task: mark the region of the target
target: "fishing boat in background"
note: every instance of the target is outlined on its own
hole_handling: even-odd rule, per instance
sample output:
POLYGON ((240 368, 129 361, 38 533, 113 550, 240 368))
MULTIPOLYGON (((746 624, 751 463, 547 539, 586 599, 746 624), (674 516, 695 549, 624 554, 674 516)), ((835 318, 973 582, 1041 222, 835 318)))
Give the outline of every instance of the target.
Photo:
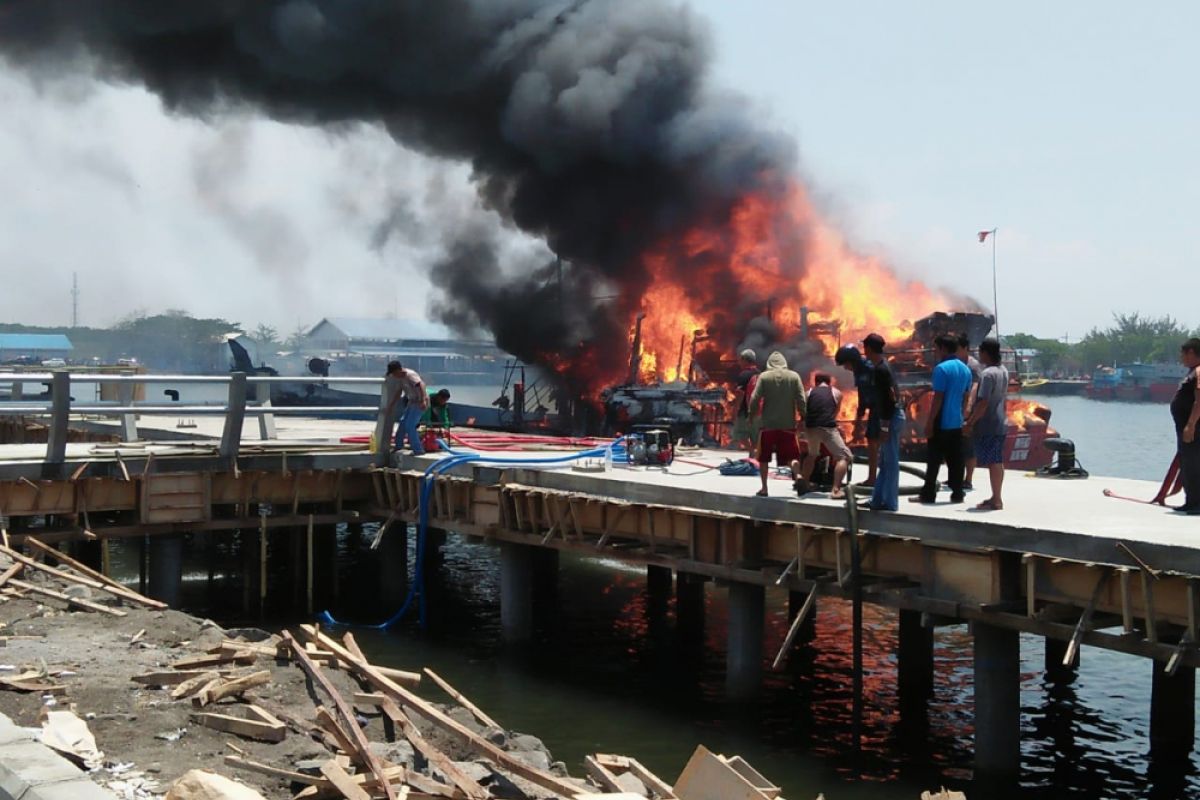
POLYGON ((1171 400, 1182 377, 1183 368, 1176 364, 1149 364, 1136 363, 1096 369, 1084 393, 1089 399, 1108 401, 1166 403, 1171 400))

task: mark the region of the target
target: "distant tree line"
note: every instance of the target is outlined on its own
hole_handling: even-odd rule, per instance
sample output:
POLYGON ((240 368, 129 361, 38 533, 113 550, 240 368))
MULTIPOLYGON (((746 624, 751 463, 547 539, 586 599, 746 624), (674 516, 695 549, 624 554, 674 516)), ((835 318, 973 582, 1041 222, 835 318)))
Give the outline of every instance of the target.
POLYGON ((1129 314, 1113 313, 1113 324, 1104 329, 1093 328, 1079 342, 1069 343, 1024 333, 1003 336, 1005 345, 1017 349, 1034 349, 1040 352, 1033 369, 1046 374, 1079 375, 1090 374, 1099 366, 1110 366, 1133 363, 1171 363, 1178 360, 1180 344, 1190 337, 1200 335, 1200 329, 1189 329, 1170 316, 1150 317, 1134 312, 1129 314))
MULTIPOLYGON (((64 334, 69 337, 74 347, 69 360, 80 363, 96 361, 103 364, 114 364, 123 359, 133 359, 151 369, 172 372, 223 372, 228 369, 229 351, 222 345, 225 335, 246 333, 247 329, 239 323, 220 318, 197 318, 182 310, 172 309, 151 316, 141 311, 132 313, 108 328, 72 327, 45 327, 0 323, 0 333, 64 334)), ((294 346, 306 329, 300 328, 281 342, 276 329, 261 323, 249 335, 259 343, 261 356, 279 348, 294 346)))

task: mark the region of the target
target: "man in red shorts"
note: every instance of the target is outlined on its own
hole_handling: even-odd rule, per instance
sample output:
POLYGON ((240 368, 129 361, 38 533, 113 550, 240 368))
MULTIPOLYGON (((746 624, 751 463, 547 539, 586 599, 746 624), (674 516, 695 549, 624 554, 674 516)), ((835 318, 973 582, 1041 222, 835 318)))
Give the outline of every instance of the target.
POLYGON ((762 405, 758 458, 760 463, 761 489, 756 496, 768 496, 767 483, 771 457, 776 457, 778 466, 789 465, 794 476, 800 476, 800 453, 796 432, 806 410, 806 401, 800 376, 788 368, 786 358, 777 350, 768 357, 766 371, 761 374, 751 396, 751 408, 761 399, 762 405))

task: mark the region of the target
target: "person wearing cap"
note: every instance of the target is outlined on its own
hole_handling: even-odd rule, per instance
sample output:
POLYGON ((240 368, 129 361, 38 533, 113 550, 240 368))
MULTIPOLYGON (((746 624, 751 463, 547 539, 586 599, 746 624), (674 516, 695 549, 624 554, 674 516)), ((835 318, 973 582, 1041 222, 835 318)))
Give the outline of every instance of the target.
POLYGON ((448 402, 451 396, 449 389, 442 388, 436 392, 429 392, 429 405, 422 414, 419 424, 423 426, 438 427, 447 429, 451 427, 451 422, 448 407, 448 402))
POLYGON ((900 401, 899 392, 884 352, 886 343, 883 337, 877 333, 872 333, 863 340, 865 357, 872 367, 871 381, 873 392, 872 416, 879 416, 879 464, 870 502, 870 509, 877 510, 897 511, 899 506, 899 441, 905 419, 903 407, 900 401))
POLYGON ((735 448, 748 450, 752 455, 756 452, 760 423, 759 415, 752 412, 750 400, 759 376, 759 372, 755 350, 747 348, 741 351, 739 358, 740 370, 735 379, 735 409, 731 435, 735 448))
POLYGON ((858 401, 855 417, 854 438, 863 435, 867 443, 868 461, 868 476, 860 485, 873 487, 877 476, 881 421, 878 414, 873 410, 875 402, 875 392, 873 382, 875 366, 861 354, 854 345, 844 345, 835 354, 835 364, 853 372, 858 401), (864 432, 863 427, 864 417, 866 419, 864 432))

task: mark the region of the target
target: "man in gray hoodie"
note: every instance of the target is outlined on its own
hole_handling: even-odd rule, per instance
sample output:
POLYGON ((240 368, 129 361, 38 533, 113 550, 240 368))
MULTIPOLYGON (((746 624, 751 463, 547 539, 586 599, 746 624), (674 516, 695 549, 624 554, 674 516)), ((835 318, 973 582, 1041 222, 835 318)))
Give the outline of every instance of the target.
POLYGON ((796 432, 806 412, 806 403, 801 377, 789 368, 782 353, 775 351, 768 358, 766 371, 761 374, 751 396, 751 407, 762 400, 761 427, 758 454, 762 487, 757 496, 768 496, 767 483, 771 457, 776 456, 778 466, 789 465, 794 476, 800 476, 800 452, 796 432))

